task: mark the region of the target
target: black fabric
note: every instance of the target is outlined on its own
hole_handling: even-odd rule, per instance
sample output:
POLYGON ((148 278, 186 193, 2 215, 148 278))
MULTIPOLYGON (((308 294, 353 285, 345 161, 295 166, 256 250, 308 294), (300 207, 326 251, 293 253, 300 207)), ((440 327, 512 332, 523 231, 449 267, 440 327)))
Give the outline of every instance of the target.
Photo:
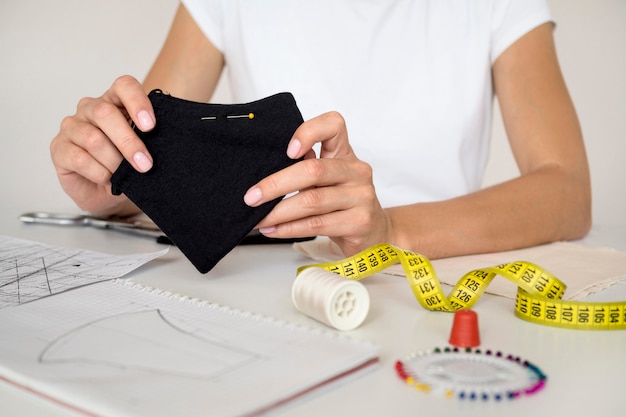
POLYGON ((261 179, 296 162, 286 156, 286 148, 295 130, 304 121, 291 93, 282 93, 250 103, 229 105, 198 103, 180 99, 156 90, 149 94, 156 116, 157 125, 152 131, 145 133, 135 129, 154 159, 153 168, 146 173, 138 173, 125 159, 112 176, 112 193, 118 195, 123 193, 153 220, 202 274, 208 272, 258 224, 282 198, 277 199, 254 208, 247 206, 243 200, 245 192, 261 179))

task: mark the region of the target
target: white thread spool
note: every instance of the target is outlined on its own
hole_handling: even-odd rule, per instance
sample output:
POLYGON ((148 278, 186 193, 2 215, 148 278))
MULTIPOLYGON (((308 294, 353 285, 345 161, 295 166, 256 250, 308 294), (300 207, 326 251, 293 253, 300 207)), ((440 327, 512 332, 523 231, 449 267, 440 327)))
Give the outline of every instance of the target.
POLYGON ((341 330, 352 330, 359 326, 367 316, 370 304, 369 294, 366 288, 360 282, 348 279, 323 269, 314 267, 304 269, 297 275, 292 287, 292 299, 295 306, 301 312, 331 327, 341 330))

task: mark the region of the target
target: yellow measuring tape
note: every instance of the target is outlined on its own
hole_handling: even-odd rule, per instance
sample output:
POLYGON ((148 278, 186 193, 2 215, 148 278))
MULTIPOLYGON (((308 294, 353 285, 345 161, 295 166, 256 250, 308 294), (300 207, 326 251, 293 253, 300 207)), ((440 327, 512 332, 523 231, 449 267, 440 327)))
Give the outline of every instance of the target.
POLYGON ((530 262, 520 261, 470 271, 459 280, 447 297, 429 259, 422 255, 400 249, 388 244, 378 244, 344 260, 304 266, 298 269, 298 273, 307 268, 318 267, 340 275, 349 279, 360 280, 379 272, 394 264, 401 263, 414 296, 421 305, 428 310, 453 312, 457 310, 471 308, 477 301, 497 274, 514 283, 518 288, 515 306, 515 314, 520 318, 534 323, 563 328, 587 330, 609 330, 626 329, 626 302, 584 302, 561 300, 567 286, 557 278, 542 268, 530 262))

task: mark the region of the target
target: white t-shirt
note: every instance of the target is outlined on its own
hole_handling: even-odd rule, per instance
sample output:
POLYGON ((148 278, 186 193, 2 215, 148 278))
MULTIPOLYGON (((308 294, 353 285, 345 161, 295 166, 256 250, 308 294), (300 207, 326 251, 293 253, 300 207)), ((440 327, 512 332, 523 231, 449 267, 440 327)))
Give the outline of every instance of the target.
POLYGON ((480 187, 488 152, 493 97, 491 66, 503 51, 527 32, 551 19, 546 0, 323 0, 308 1, 288 0, 183 0, 184 4, 212 43, 223 52, 230 78, 233 99, 238 102, 246 102, 284 91, 292 92, 305 120, 331 110, 339 111, 345 118, 352 147, 358 157, 372 165, 377 193, 383 207, 445 199, 475 191, 480 187))

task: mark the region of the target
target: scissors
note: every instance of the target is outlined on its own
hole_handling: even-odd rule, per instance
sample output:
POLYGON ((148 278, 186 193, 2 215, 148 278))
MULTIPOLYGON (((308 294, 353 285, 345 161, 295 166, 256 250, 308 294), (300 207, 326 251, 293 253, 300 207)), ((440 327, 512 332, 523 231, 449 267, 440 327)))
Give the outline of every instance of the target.
MULTIPOLYGON (((65 226, 89 226, 104 229, 109 229, 126 232, 137 235, 152 237, 156 238, 157 243, 175 245, 161 230, 153 221, 140 220, 132 218, 115 216, 109 217, 101 217, 84 214, 64 214, 44 212, 30 212, 20 215, 19 220, 25 223, 51 224, 65 226)), ((247 234, 239 244, 242 245, 248 245, 282 243, 290 243, 304 241, 313 239, 315 237, 283 239, 275 238, 270 238, 262 235, 256 228, 247 234)))
POLYGON ((143 236, 154 237, 158 243, 169 244, 173 244, 155 223, 150 221, 121 217, 101 217, 84 214, 64 214, 44 212, 32 212, 22 214, 18 219, 25 223, 32 223, 49 224, 65 226, 89 226, 104 229, 109 229, 121 231, 143 236))

